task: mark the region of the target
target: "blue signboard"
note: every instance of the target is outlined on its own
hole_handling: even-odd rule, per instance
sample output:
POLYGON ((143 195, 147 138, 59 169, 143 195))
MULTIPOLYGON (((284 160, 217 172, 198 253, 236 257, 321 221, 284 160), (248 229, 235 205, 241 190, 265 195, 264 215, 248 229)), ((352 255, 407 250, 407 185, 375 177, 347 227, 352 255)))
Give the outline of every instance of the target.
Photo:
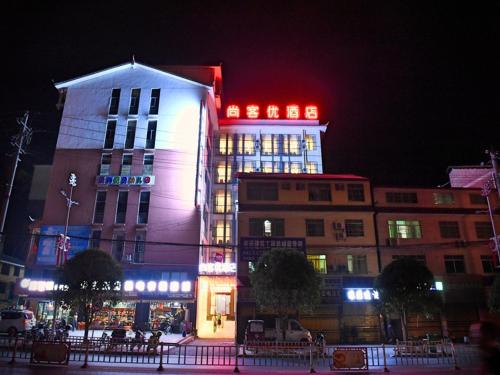
MULTIPOLYGON (((37 264, 48 265, 56 265, 56 236, 64 233, 64 226, 60 225, 47 225, 40 228, 40 237, 37 255, 37 264)), ((67 234, 70 238, 70 248, 68 258, 70 258, 79 252, 87 249, 91 232, 91 226, 69 226, 67 234)))
POLYGON ((264 252, 268 251, 275 248, 297 250, 306 254, 306 243, 305 238, 289 237, 240 237, 240 252, 239 261, 249 261, 256 262, 264 252))

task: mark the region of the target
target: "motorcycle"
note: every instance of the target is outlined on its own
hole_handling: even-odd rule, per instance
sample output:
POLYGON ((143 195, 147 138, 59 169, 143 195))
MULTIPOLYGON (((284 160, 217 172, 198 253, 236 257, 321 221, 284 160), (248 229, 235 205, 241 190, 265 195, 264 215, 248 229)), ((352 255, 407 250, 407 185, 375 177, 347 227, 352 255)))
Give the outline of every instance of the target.
POLYGON ((130 347, 130 351, 134 351, 132 350, 137 346, 138 351, 140 351, 141 347, 144 345, 145 341, 145 336, 143 332, 140 329, 136 329, 135 332, 135 336, 131 341, 130 347))

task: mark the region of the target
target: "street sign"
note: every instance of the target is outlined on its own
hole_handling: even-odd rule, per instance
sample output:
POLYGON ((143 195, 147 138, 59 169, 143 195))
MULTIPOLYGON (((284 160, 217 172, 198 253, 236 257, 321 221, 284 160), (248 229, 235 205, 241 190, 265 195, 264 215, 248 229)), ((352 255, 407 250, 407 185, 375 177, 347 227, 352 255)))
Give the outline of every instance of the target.
POLYGON ((330 370, 337 371, 339 370, 344 371, 368 371, 368 364, 367 347, 338 347, 334 348, 333 355, 333 363, 330 370))

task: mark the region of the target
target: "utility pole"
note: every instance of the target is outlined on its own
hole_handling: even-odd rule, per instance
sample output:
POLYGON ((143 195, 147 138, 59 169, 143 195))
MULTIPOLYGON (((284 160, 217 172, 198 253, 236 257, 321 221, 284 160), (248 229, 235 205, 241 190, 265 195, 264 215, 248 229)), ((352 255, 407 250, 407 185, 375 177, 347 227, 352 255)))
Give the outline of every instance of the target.
POLYGON ((24 147, 30 143, 32 133, 32 129, 28 127, 29 111, 26 111, 23 117, 17 119, 17 123, 21 126, 19 133, 15 136, 11 143, 11 144, 17 148, 14 162, 13 169, 8 187, 7 193, 3 203, 2 216, 0 227, 0 234, 1 238, 0 245, 0 254, 3 250, 5 236, 4 233, 4 229, 9 205, 18 164, 20 160, 21 162, 20 156, 25 153, 24 147))

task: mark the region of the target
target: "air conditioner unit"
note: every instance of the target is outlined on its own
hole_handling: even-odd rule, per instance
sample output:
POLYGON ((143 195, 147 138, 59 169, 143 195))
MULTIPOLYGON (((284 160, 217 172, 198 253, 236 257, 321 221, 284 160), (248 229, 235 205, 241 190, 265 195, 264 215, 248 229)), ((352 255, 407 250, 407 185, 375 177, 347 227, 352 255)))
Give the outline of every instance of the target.
POLYGON ((389 247, 397 247, 395 246, 399 245, 399 238, 387 238, 386 241, 386 245, 389 247))

